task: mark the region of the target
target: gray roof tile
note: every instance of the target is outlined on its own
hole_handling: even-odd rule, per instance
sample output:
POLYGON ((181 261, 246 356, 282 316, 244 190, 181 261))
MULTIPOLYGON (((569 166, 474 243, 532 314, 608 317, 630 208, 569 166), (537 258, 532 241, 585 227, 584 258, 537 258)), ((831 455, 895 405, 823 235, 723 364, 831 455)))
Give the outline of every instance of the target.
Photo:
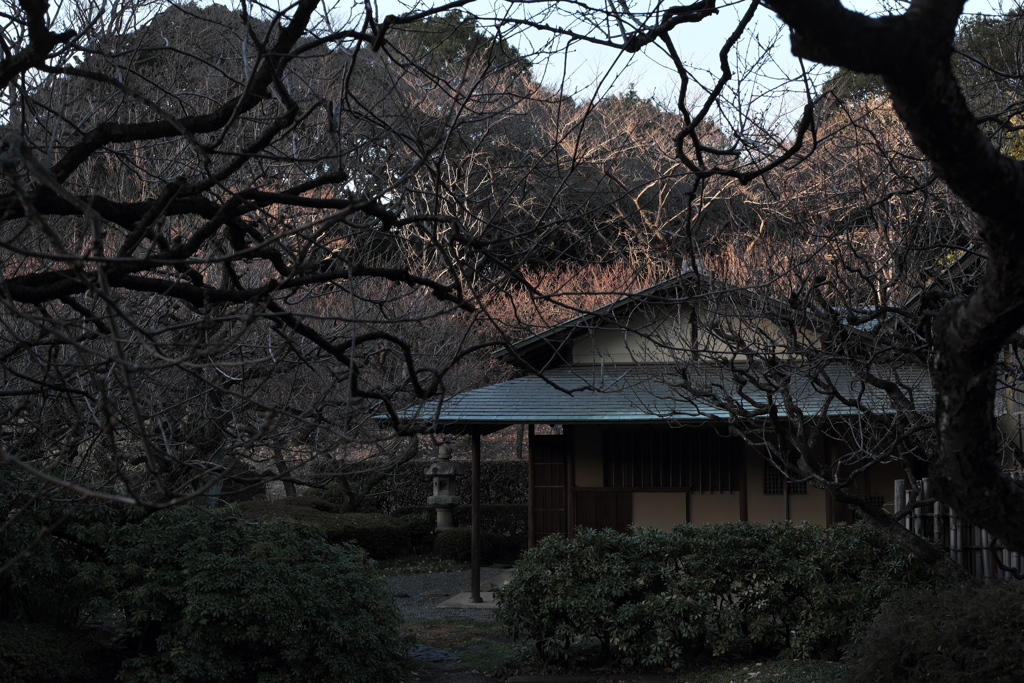
MULTIPOLYGON (((745 411, 752 417, 765 414, 770 405, 783 418, 787 414, 780 397, 770 397, 764 392, 745 385, 741 390, 729 372, 716 366, 690 366, 685 369, 691 389, 717 387, 715 393, 733 403, 733 410, 686 392, 681 386, 680 369, 671 367, 635 365, 602 368, 598 366, 566 366, 545 373, 544 377, 528 376, 422 404, 401 412, 400 416, 427 429, 439 430, 456 426, 486 426, 495 428, 518 423, 578 424, 615 422, 650 423, 668 421, 682 423, 732 418, 733 413, 745 411)), ((831 416, 894 412, 893 406, 883 391, 865 384, 850 367, 835 365, 818 370, 818 378, 824 378, 844 400, 829 399, 818 381, 814 386, 806 376, 796 375, 790 380, 790 390, 798 408, 805 414, 821 412, 831 416)), ((872 368, 873 372, 901 385, 919 410, 931 410, 931 388, 927 371, 922 367, 905 366, 898 368, 872 368)))

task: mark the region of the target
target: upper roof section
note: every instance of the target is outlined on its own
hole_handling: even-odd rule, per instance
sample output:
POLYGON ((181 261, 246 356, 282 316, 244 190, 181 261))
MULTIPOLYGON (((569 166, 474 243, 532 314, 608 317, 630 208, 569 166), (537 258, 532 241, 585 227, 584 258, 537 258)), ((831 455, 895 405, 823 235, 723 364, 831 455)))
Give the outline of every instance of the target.
POLYGON ((819 314, 769 297, 759 290, 735 286, 691 271, 669 279, 641 291, 623 296, 614 302, 551 327, 511 345, 498 354, 499 358, 534 373, 543 373, 562 366, 585 364, 647 364, 676 363, 682 360, 720 360, 743 361, 751 355, 780 355, 797 356, 818 346, 821 326, 828 322, 819 314))

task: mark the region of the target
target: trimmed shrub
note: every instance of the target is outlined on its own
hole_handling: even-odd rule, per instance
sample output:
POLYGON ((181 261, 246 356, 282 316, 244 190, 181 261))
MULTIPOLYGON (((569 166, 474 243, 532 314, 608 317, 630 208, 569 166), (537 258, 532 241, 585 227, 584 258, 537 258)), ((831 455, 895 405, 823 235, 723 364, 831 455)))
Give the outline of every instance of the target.
POLYGON ((934 580, 931 571, 867 525, 837 525, 829 529, 808 525, 734 523, 700 527, 680 526, 672 533, 637 528, 631 536, 608 530, 578 529, 573 540, 551 535, 520 559, 515 578, 502 592, 497 615, 514 637, 533 640, 541 657, 553 661, 575 659, 588 647, 623 665, 642 668, 678 667, 697 658, 771 656, 817 657, 838 655, 858 629, 872 618, 883 601, 908 586, 928 585, 934 580))
POLYGON ((410 537, 409 525, 401 519, 377 513, 348 513, 336 515, 329 515, 316 521, 330 543, 351 543, 364 549, 374 559, 388 559, 413 553, 416 545, 410 537))
MULTIPOLYGON (((510 538, 523 550, 526 546, 528 535, 528 516, 526 504, 480 504, 483 532, 495 533, 510 538)), ((428 506, 409 506, 396 509, 394 514, 400 516, 417 515, 434 522, 436 515, 435 509, 428 506)), ((460 505, 455 508, 454 519, 457 527, 471 527, 471 505, 460 505)))
MULTIPOLYGON (((472 529, 464 527, 460 527, 439 532, 434 541, 434 553, 442 559, 457 562, 471 562, 472 544, 471 545, 472 529)), ((514 563, 519 553, 519 547, 513 540, 498 534, 484 532, 481 536, 481 562, 485 564, 492 564, 496 563, 509 564, 514 563)))
POLYGON ((964 683, 978 681, 989 683, 1012 683, 1020 681, 1024 667, 1024 585, 1013 580, 987 587, 962 587, 941 592, 917 591, 888 602, 847 655, 851 673, 847 683, 902 683, 906 681, 927 681, 931 683, 964 683))
POLYGON ((298 496, 280 499, 273 501, 274 504, 296 507, 307 507, 324 512, 337 513, 340 507, 330 500, 313 495, 298 496))
MULTIPOLYGON (((528 534, 528 513, 526 504, 480 504, 482 530, 511 538, 525 547, 528 534)), ((471 505, 461 505, 455 508, 455 522, 457 526, 471 526, 471 505)))
POLYGON ((399 519, 406 525, 409 540, 408 553, 423 554, 431 551, 434 539, 435 525, 435 520, 420 514, 401 515, 399 519))
MULTIPOLYGON (((371 505, 388 514, 400 514, 400 509, 426 506, 427 497, 432 495, 432 483, 424 474, 424 470, 434 460, 418 459, 401 464, 393 473, 377 486, 360 507, 364 511, 366 505, 371 505)), ((525 505, 527 501, 528 470, 526 460, 483 460, 481 464, 481 501, 487 504, 514 505, 525 505)), ((467 504, 470 499, 470 462, 463 460, 455 461, 462 467, 463 475, 455 479, 455 495, 460 495, 467 504)), ((332 485, 323 490, 309 490, 306 495, 325 497, 340 504, 342 502, 340 488, 332 485)))
POLYGON ((163 682, 312 681, 365 681, 398 680, 401 660, 400 619, 390 593, 365 555, 348 547, 331 545, 274 523, 249 525, 191 508, 174 508, 151 515, 142 522, 110 530, 105 561, 109 590, 106 601, 124 613, 132 657, 125 661, 118 679, 123 683, 163 682))
POLYGON ((310 507, 294 506, 279 502, 251 502, 238 504, 237 508, 259 519, 281 518, 285 523, 294 528, 300 528, 320 535, 329 542, 335 544, 351 543, 364 549, 372 558, 380 560, 388 559, 413 552, 417 542, 411 535, 409 524, 401 519, 382 514, 368 513, 352 513, 338 514, 320 511, 310 507))
POLYGON ((423 505, 416 506, 403 506, 395 509, 392 515, 400 517, 420 516, 426 520, 434 522, 436 519, 436 512, 434 507, 423 505))
MULTIPOLYGON (((332 483, 323 488, 308 488, 303 497, 316 499, 324 501, 330 505, 329 512, 339 512, 346 501, 345 495, 341 485, 337 483, 332 483)), ((380 506, 373 495, 368 495, 363 497, 355 512, 376 513, 381 512, 380 506)))
MULTIPOLYGON (((526 460, 482 460, 481 465, 481 502, 496 505, 527 505, 528 489, 528 465, 526 460)), ((465 497, 468 501, 471 494, 469 476, 463 478, 462 484, 465 497)), ((468 474, 469 463, 464 464, 468 474)))

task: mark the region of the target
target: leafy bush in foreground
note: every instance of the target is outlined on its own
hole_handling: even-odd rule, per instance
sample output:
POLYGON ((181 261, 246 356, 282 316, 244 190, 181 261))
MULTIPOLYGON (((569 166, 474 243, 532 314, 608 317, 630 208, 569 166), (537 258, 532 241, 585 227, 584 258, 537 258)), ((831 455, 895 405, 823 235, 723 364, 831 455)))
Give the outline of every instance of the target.
POLYGON ((848 654, 851 673, 848 683, 902 683, 908 681, 927 681, 931 683, 965 683, 979 681, 990 683, 1012 683, 1020 681, 1024 667, 1024 585, 1017 581, 987 587, 969 586, 939 592, 917 591, 887 603, 848 654))
POLYGON ((157 513, 140 522, 110 530, 102 585, 108 588, 107 600, 124 613, 133 656, 126 661, 118 679, 124 683, 338 681, 366 682, 398 679, 400 660, 399 617, 392 598, 371 564, 360 551, 301 535, 278 524, 248 524, 188 508, 176 508, 157 513))
POLYGON ((533 640, 541 657, 554 661, 578 658, 582 648, 599 648, 604 657, 635 668, 677 667, 697 657, 750 656, 837 657, 856 631, 873 617, 882 602, 904 587, 926 585, 935 580, 930 570, 869 527, 837 525, 829 529, 808 525, 734 523, 700 527, 680 526, 672 533, 637 529, 630 535, 604 530, 578 529, 573 539, 549 536, 519 560, 515 578, 501 593, 498 617, 514 636, 533 640))
POLYGON ((84 642, 77 635, 46 624, 0 621, 0 681, 7 683, 49 682, 58 683, 81 680, 90 678, 84 642))
POLYGON ((100 550, 96 545, 83 541, 83 528, 98 524, 118 524, 142 518, 139 509, 93 500, 85 500, 69 506, 40 496, 40 482, 8 470, 0 485, 0 566, 8 565, 0 575, 0 621, 43 623, 62 628, 73 628, 80 621, 82 612, 92 597, 88 585, 79 580, 77 563, 93 561, 100 550))

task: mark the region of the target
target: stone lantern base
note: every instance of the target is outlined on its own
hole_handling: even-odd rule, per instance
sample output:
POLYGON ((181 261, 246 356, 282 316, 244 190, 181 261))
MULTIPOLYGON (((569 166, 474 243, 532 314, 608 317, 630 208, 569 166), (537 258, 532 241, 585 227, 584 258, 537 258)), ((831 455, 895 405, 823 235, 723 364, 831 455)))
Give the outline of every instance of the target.
POLYGON ((436 530, 440 531, 454 528, 454 509, 461 501, 461 497, 455 496, 436 495, 428 497, 427 504, 436 507, 436 530))

